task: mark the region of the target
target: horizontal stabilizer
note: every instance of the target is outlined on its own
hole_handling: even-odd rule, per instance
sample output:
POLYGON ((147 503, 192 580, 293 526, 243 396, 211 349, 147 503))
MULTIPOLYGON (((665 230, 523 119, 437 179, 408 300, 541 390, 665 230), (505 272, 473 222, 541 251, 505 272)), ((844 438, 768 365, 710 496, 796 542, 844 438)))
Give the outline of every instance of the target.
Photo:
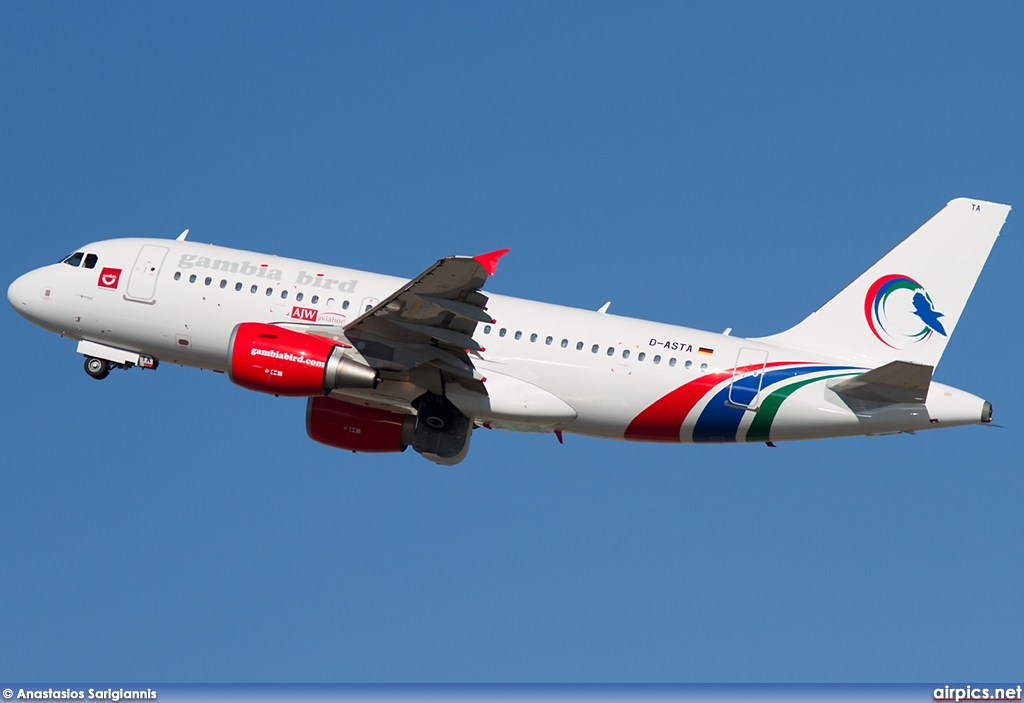
POLYGON ((900 361, 894 361, 879 367, 868 371, 860 375, 842 380, 829 387, 838 394, 861 400, 886 403, 924 403, 927 396, 934 367, 926 365, 900 361))

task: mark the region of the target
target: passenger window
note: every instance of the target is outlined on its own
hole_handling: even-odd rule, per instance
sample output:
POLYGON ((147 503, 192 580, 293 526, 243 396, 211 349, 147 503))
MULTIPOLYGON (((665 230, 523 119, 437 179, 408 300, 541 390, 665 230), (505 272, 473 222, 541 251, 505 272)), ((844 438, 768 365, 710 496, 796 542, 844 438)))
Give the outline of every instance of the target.
POLYGON ((563 348, 567 348, 568 344, 568 340, 567 339, 563 339, 561 342, 561 347, 563 348))
POLYGON ((607 351, 607 355, 610 357, 614 355, 614 347, 608 347, 607 351))
POLYGON ((94 268, 98 260, 97 255, 91 253, 86 255, 84 262, 84 268, 90 269, 94 268))
POLYGON ((241 282, 237 282, 235 286, 235 291, 239 293, 242 289, 243 284, 241 282))
POLYGON ((222 279, 220 283, 220 288, 224 290, 227 286, 227 282, 228 283, 226 279, 222 279))
POLYGON ((592 347, 591 351, 595 354, 598 353, 599 349, 599 345, 595 344, 592 347))
POLYGON ((351 303, 347 300, 344 300, 342 304, 342 309, 348 309, 350 304, 351 303))
POLYGON ((485 335, 490 333, 491 331, 491 326, 486 324, 483 330, 483 331, 485 335))
POLYGON ((581 341, 579 341, 576 346, 576 351, 581 351, 584 347, 584 343, 581 341))
POLYGON ((630 350, 627 349, 622 351, 622 358, 624 359, 628 359, 630 355, 630 350))
POLYGON ((532 333, 530 337, 530 342, 532 343, 537 341, 538 336, 536 333, 532 333))
POLYGON ((204 282, 206 286, 210 286, 212 283, 212 278, 210 277, 206 277, 204 282))
POLYGON ((180 281, 181 277, 181 273, 180 271, 176 271, 174 275, 174 280, 176 281, 180 281))
POLYGON ((302 292, 298 292, 296 295, 296 302, 300 302, 302 301, 304 296, 302 292))
POLYGON ((256 294, 258 289, 258 286, 254 284, 253 283, 250 290, 251 294, 256 294))
POLYGON ((189 281, 191 283, 195 283, 197 279, 197 278, 196 274, 192 274, 191 276, 190 274, 189 281))
POLYGON ((273 292, 273 288, 269 287, 267 287, 265 293, 266 296, 268 297, 272 296, 273 292))
POLYGON ((691 360, 687 360, 684 365, 684 369, 688 370, 692 368, 692 362, 691 360))
POLYGON ((514 337, 516 340, 520 340, 522 337, 522 332, 520 331, 516 331, 514 337))
POLYGON ((506 328, 501 328, 499 331, 499 337, 503 337, 502 338, 506 336, 507 330, 506 328))
POLYGON ((658 364, 660 364, 661 359, 660 355, 655 355, 653 358, 653 363, 657 365, 658 364))
POLYGON ((638 355, 638 361, 642 361, 641 362, 645 360, 646 356, 645 352, 640 352, 638 355))
POLYGON ((702 373, 706 371, 708 367, 707 363, 702 363, 700 367, 700 370, 702 373))
POLYGON ((669 366, 673 368, 676 364, 676 358, 672 357, 674 358, 670 358, 669 362, 669 366))
POLYGON ((64 263, 74 267, 78 267, 81 264, 84 254, 83 252, 76 252, 67 257, 63 262, 64 263))
POLYGON ((283 300, 287 299, 288 295, 288 291, 286 290, 282 290, 281 295, 281 299, 283 300))
POLYGON ((318 295, 314 295, 311 299, 311 304, 315 305, 318 304, 319 300, 319 296, 318 295))
POLYGON ((326 301, 326 306, 329 308, 334 307, 335 303, 335 299, 333 298, 328 298, 326 301))

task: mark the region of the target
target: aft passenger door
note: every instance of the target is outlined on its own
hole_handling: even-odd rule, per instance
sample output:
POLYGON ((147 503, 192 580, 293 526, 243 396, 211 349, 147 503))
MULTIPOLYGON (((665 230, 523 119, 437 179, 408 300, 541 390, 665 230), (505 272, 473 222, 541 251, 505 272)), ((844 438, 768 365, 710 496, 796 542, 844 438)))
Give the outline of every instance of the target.
POLYGON ((137 257, 129 278, 125 298, 129 300, 151 304, 155 303, 154 296, 158 276, 165 258, 169 250, 165 247, 147 244, 142 247, 137 257))
POLYGON ((768 358, 768 351, 754 348, 741 348, 738 353, 729 388, 727 401, 729 405, 749 410, 757 410, 759 403, 755 400, 762 387, 764 371, 768 358))

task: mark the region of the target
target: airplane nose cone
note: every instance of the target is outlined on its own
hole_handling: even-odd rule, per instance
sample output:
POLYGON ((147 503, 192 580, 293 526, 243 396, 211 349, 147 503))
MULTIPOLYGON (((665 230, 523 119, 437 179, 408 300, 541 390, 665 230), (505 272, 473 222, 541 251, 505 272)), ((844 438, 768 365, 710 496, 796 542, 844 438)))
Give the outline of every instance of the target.
POLYGON ((7 294, 8 300, 11 306, 17 309, 17 301, 20 297, 21 277, 18 278, 9 285, 7 294))
POLYGON ((28 298, 27 291, 29 285, 27 279, 29 274, 24 274, 11 283, 9 286, 7 294, 9 304, 20 314, 24 316, 27 315, 28 298))

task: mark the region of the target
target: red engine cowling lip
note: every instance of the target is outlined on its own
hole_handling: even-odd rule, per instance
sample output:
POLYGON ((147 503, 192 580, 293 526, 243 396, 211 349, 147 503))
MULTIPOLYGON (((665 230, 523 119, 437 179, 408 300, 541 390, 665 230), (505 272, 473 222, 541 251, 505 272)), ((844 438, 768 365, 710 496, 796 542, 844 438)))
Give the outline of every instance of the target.
POLYGON ((323 393, 326 362, 335 345, 331 340, 269 324, 248 322, 237 325, 233 331, 229 343, 228 374, 233 383, 252 390, 284 396, 315 396, 323 393))
POLYGON ((312 397, 307 401, 306 422, 307 433, 314 441, 337 448, 357 452, 375 453, 402 452, 407 446, 403 439, 403 427, 408 425, 412 416, 364 406, 329 397, 312 397))

